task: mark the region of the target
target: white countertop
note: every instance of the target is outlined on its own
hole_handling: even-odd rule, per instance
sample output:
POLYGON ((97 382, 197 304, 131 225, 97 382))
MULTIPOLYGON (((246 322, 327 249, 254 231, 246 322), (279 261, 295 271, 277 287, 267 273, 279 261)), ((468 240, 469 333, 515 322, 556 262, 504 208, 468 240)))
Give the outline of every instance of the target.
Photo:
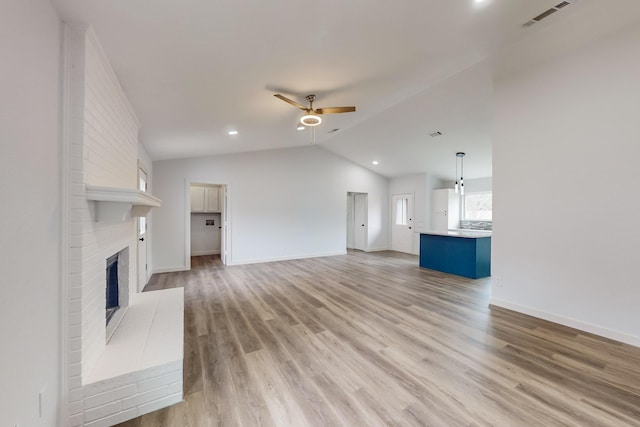
POLYGON ((492 232, 488 230, 482 230, 460 229, 443 231, 423 230, 416 230, 416 232, 421 234, 436 235, 465 238, 478 238, 491 237, 492 232))

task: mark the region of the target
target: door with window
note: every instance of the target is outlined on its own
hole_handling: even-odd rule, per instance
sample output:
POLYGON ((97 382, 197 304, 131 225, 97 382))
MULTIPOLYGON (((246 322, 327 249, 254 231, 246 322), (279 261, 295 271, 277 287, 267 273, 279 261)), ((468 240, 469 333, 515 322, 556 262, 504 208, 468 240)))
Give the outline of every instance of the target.
MULTIPOLYGON (((137 229, 137 235, 138 239, 137 246, 137 262, 138 284, 138 291, 141 292, 146 285, 148 276, 147 269, 147 218, 142 216, 138 218, 137 229)), ((138 188, 142 191, 147 192, 147 173, 141 168, 138 169, 138 188)))
POLYGON ((407 253, 414 253, 414 245, 415 233, 413 229, 413 208, 413 194, 400 194, 392 196, 392 250, 407 253))

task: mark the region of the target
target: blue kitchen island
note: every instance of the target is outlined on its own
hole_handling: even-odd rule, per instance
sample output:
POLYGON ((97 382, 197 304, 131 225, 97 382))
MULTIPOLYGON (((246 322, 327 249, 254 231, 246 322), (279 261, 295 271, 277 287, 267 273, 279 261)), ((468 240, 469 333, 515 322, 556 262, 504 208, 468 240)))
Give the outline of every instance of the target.
POLYGON ((420 267, 426 268, 474 279, 482 278, 490 276, 491 254, 491 232, 466 230, 440 232, 420 232, 420 252, 419 263, 420 267))

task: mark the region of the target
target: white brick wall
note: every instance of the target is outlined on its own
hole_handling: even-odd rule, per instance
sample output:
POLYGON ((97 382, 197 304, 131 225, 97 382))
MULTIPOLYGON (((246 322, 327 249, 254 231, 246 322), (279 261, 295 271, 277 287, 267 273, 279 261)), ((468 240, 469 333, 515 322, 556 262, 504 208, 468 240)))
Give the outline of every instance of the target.
POLYGON ((132 374, 128 374, 105 381, 93 383, 84 388, 85 425, 93 427, 107 427, 182 401, 182 363, 174 363, 159 367, 146 369, 132 374))
POLYGON ((65 42, 71 57, 70 79, 71 115, 70 165, 72 170, 70 188, 68 284, 67 343, 68 425, 108 426, 132 418, 156 405, 182 399, 182 367, 180 363, 179 378, 170 377, 153 389, 139 388, 139 383, 143 383, 156 375, 166 375, 157 368, 105 381, 100 392, 95 384, 85 387, 88 374, 105 348, 105 302, 106 258, 129 246, 129 292, 135 294, 137 281, 136 224, 134 219, 122 222, 96 221, 96 202, 87 201, 85 185, 125 188, 137 188, 138 121, 93 31, 84 25, 69 25, 65 42))
MULTIPOLYGON (((80 289, 74 289, 74 296, 80 300, 81 366, 83 378, 87 375, 105 345, 105 320, 104 316, 105 298, 105 263, 107 258, 129 246, 129 283, 136 284, 135 220, 115 223, 96 221, 96 202, 86 201, 85 184, 124 188, 136 188, 137 176, 138 123, 110 65, 92 30, 77 26, 74 31, 73 56, 73 94, 72 167, 75 172, 72 178, 70 225, 71 242, 70 255, 70 272, 76 277, 71 278, 80 289)), ((73 325, 77 334, 79 325, 73 325)))

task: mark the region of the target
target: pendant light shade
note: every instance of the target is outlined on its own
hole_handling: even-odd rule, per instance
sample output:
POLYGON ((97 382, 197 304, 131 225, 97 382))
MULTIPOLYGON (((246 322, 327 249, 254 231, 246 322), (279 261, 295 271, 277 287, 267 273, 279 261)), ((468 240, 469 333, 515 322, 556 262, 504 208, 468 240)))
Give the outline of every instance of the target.
POLYGON ((458 193, 458 189, 461 196, 465 195, 464 194, 464 179, 463 177, 464 173, 463 169, 464 165, 463 165, 465 154, 464 152, 456 152, 456 179, 454 188, 456 193, 458 193), (458 170, 458 161, 460 163, 460 167, 458 170), (458 181, 458 176, 460 177, 458 181), (458 174, 459 170, 459 176, 458 174))

